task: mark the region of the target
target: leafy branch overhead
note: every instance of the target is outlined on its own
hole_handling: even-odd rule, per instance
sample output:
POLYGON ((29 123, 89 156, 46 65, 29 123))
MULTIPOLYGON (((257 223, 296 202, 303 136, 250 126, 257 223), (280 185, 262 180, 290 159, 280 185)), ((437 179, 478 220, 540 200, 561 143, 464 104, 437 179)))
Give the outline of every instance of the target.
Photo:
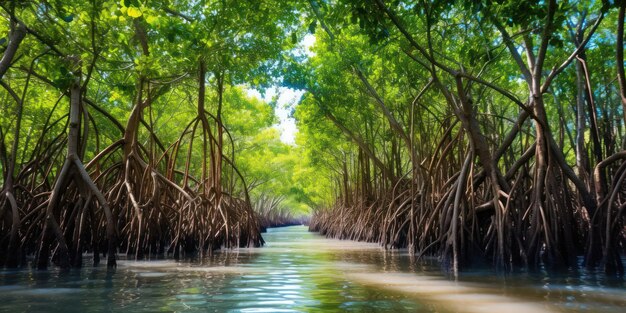
POLYGON ((600 267, 608 273, 623 273, 626 166, 626 80, 624 72, 624 1, 538 1, 485 0, 465 1, 309 0, 305 1, 163 0, 36 1, 0 1, 0 107, 3 113, 0 117, 0 262, 15 268, 33 257, 36 266, 44 268, 52 261, 64 268, 82 266, 84 252, 90 252, 96 264, 104 254, 112 267, 121 253, 131 257, 204 255, 220 248, 261 245, 263 227, 310 221, 311 228, 333 237, 378 242, 386 247, 406 248, 419 259, 426 255, 437 256, 455 272, 473 264, 491 263, 497 269, 576 266, 600 267), (295 144, 281 142, 282 131, 296 124, 295 144))

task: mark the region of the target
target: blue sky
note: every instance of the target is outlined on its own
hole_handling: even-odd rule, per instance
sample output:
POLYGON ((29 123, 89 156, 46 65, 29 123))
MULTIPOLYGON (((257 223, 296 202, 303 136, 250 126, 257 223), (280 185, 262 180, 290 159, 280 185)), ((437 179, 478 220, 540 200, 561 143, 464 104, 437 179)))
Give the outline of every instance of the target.
POLYGON ((261 99, 269 103, 275 96, 277 100, 277 105, 275 111, 275 113, 278 119, 278 123, 272 126, 281 132, 281 141, 290 144, 295 144, 295 136, 297 132, 297 129, 294 118, 290 117, 291 110, 295 108, 299 102, 304 92, 303 90, 296 90, 284 87, 274 87, 267 90, 264 97, 256 89, 248 89, 248 95, 261 99))
MULTIPOLYGON (((290 116, 291 111, 294 110, 300 101, 304 92, 303 90, 296 90, 284 87, 272 87, 265 92, 265 96, 255 89, 248 89, 248 95, 269 102, 275 98, 277 99, 275 113, 278 119, 278 123, 272 126, 280 131, 281 135, 281 141, 290 144, 295 144, 295 137, 298 130, 294 118, 290 116)), ((308 56, 314 56, 314 53, 310 49, 316 40, 314 35, 309 34, 301 41, 299 49, 308 56)))

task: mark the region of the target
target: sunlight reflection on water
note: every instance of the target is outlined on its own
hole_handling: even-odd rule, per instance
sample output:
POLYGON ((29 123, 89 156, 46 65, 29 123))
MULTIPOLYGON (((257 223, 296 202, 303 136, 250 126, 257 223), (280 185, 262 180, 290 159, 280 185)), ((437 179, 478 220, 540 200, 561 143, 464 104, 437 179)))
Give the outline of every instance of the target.
POLYGON ((486 272, 467 272, 458 283, 445 278, 436 266, 412 264, 404 251, 385 251, 375 244, 326 239, 306 231, 304 226, 272 229, 264 236, 268 243, 266 247, 220 252, 199 262, 149 261, 122 261, 113 273, 103 267, 95 268, 88 267, 65 274, 54 271, 37 271, 25 270, 0 272, 0 312, 138 312, 164 311, 169 312, 345 312, 505 312, 622 312, 626 304, 624 297, 624 285, 604 286, 599 281, 575 279, 571 277, 553 277, 522 275, 505 278, 486 272))

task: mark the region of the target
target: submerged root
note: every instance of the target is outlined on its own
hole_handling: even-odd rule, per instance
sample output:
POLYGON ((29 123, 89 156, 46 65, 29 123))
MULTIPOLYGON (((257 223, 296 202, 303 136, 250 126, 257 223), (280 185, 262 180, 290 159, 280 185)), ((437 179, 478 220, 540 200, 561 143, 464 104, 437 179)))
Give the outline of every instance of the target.
MULTIPOLYGON (((577 266, 577 257, 583 254, 587 238, 586 233, 591 226, 588 222, 588 211, 570 183, 564 169, 556 162, 550 163, 534 176, 528 174, 538 170, 531 158, 525 158, 501 179, 484 177, 484 172, 473 173, 474 157, 468 152, 463 165, 453 165, 460 169, 446 180, 433 177, 428 179, 432 184, 411 185, 411 180, 400 179, 389 190, 370 197, 357 194, 363 188, 359 186, 349 193, 348 201, 343 197, 329 209, 315 211, 311 220, 310 229, 330 237, 379 243, 388 248, 409 248, 410 241, 414 244, 410 252, 416 254, 418 259, 425 255, 438 256, 445 266, 455 270, 476 263, 490 263, 501 270, 509 270, 515 267, 537 267, 543 263, 554 267, 577 266), (415 236, 410 236, 410 224, 415 224, 415 236), (367 198, 376 199, 368 202, 360 201, 367 198)), ((605 206, 598 211, 604 212, 610 207, 611 229, 607 235, 615 241, 605 240, 605 251, 616 251, 606 253, 605 260, 614 261, 623 242, 624 197, 626 174, 626 165, 615 172, 615 178, 606 197, 605 206)), ((431 168, 430 173, 439 173, 438 168, 431 168)))

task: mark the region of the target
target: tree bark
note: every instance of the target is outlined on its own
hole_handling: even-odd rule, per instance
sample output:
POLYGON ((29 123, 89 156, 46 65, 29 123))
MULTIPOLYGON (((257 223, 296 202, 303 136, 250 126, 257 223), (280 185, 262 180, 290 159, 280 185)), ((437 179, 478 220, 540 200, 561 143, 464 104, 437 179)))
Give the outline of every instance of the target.
POLYGON ((26 28, 23 24, 18 22, 12 21, 11 24, 11 30, 9 36, 9 42, 7 48, 4 53, 2 59, 0 59, 0 79, 2 79, 5 74, 9 69, 20 44, 25 37, 27 32, 26 28))

